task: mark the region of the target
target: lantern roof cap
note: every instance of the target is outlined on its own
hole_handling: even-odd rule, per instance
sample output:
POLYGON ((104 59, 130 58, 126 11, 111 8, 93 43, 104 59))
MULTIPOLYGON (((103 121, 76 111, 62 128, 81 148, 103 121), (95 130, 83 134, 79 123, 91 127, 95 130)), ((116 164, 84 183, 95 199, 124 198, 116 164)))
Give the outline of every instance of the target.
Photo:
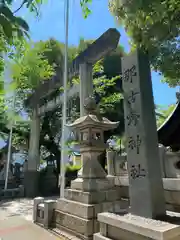
POLYGON ((97 129, 100 129, 105 131, 117 128, 117 127, 119 124, 119 122, 113 122, 104 117, 103 118, 97 110, 97 106, 94 97, 91 96, 85 100, 85 102, 84 107, 87 115, 81 117, 76 120, 71 124, 68 124, 67 127, 69 127, 73 129, 79 129, 93 127, 97 129))

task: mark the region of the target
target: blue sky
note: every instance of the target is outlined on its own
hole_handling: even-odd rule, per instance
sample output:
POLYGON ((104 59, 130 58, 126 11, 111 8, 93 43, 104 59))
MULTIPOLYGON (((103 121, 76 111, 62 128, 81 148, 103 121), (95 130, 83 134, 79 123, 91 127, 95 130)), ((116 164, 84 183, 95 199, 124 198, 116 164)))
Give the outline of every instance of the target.
MULTIPOLYGON (((108 0, 93 0, 91 6, 92 14, 85 20, 82 15, 82 11, 78 0, 70 0, 70 8, 69 31, 69 44, 77 45, 81 36, 86 39, 95 39, 98 37, 110 27, 116 27, 121 33, 120 45, 121 43, 127 51, 129 50, 128 39, 123 29, 118 26, 115 22, 115 20, 108 10, 108 0)), ((64 0, 47 0, 48 3, 43 5, 41 8, 41 15, 38 20, 31 14, 24 10, 23 10, 18 14, 24 17, 28 21, 30 28, 31 32, 30 33, 32 40, 37 41, 50 39, 48 38, 53 37, 60 41, 64 42, 64 0)), ((176 102, 175 89, 170 89, 167 85, 160 82, 161 78, 157 73, 153 72, 152 75, 153 86, 155 102, 157 104, 164 105, 168 105, 176 102)), ((19 0, 16 1, 19 2, 19 0)))

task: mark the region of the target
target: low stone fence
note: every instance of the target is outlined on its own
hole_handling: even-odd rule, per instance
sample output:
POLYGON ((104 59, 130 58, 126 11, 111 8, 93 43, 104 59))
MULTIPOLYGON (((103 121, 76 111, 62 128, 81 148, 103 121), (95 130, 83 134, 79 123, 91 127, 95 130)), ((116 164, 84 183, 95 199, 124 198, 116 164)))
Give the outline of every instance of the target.
MULTIPOLYGON (((8 184, 7 185, 8 189, 12 189, 17 187, 17 186, 16 182, 12 180, 8 180, 8 184)), ((5 185, 5 180, 0 180, 0 189, 4 189, 5 185)))
MULTIPOLYGON (((164 194, 165 194, 166 204, 166 209, 170 211, 179 212, 180 214, 180 179, 176 178, 163 178, 164 194)), ((128 208, 129 204, 129 181, 128 176, 116 176, 115 179, 115 184, 116 186, 120 186, 121 197, 124 204, 123 203, 124 208, 128 208)))
POLYGON ((56 200, 46 200, 42 197, 38 197, 34 199, 33 210, 33 222, 39 224, 43 225, 44 228, 49 228, 51 223, 52 223, 53 213, 53 211, 56 207, 56 200))
MULTIPOLYGON (((163 146, 159 146, 159 152, 161 168, 162 177, 165 178, 179 178, 180 180, 180 152, 172 152, 168 150, 164 147, 163 146)), ((107 151, 107 163, 108 175, 118 176, 122 175, 127 174, 127 159, 126 155, 123 156, 119 155, 114 151, 107 151)))
POLYGON ((165 151, 165 149, 161 148, 159 148, 160 152, 160 158, 161 162, 162 174, 163 178, 180 178, 180 152, 175 152, 165 151))
POLYGON ((25 197, 24 196, 24 187, 23 185, 19 185, 19 187, 13 188, 9 188, 5 190, 4 189, 0 189, 0 200, 6 199, 19 198, 25 197))

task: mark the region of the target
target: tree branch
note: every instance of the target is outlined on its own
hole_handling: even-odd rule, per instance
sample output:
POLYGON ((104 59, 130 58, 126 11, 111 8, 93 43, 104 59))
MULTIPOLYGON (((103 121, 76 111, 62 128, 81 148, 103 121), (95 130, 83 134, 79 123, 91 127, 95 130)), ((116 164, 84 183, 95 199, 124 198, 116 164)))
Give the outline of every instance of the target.
POLYGON ((23 1, 19 7, 19 8, 14 11, 13 14, 15 14, 23 7, 26 2, 26 0, 23 0, 23 1))

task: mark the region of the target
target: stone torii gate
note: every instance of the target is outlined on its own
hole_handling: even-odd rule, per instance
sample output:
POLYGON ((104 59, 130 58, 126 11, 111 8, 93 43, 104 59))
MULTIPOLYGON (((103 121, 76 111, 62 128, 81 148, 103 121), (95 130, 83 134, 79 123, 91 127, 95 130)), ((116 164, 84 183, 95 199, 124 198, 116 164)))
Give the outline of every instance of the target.
MULTIPOLYGON (((39 162, 39 148, 40 126, 40 116, 44 114, 45 112, 54 110, 58 105, 62 104, 63 100, 63 96, 61 95, 50 101, 46 104, 41 106, 41 101, 46 98, 51 94, 62 86, 62 75, 57 74, 50 80, 45 82, 39 86, 31 96, 27 100, 25 104, 32 108, 31 125, 30 142, 29 146, 28 167, 27 171, 25 175, 25 181, 26 195, 30 197, 35 197, 38 193, 38 177, 37 166, 39 162)), ((74 85, 69 89, 67 94, 68 98, 78 94, 80 95, 80 113, 82 117, 84 114, 84 101, 87 97, 93 93, 93 89, 92 68, 95 63, 109 53, 117 48, 118 43, 120 38, 120 33, 115 28, 110 28, 104 33, 94 42, 85 50, 76 57, 73 61, 69 68, 68 77, 70 81, 73 77, 80 76, 80 85, 74 85)))

